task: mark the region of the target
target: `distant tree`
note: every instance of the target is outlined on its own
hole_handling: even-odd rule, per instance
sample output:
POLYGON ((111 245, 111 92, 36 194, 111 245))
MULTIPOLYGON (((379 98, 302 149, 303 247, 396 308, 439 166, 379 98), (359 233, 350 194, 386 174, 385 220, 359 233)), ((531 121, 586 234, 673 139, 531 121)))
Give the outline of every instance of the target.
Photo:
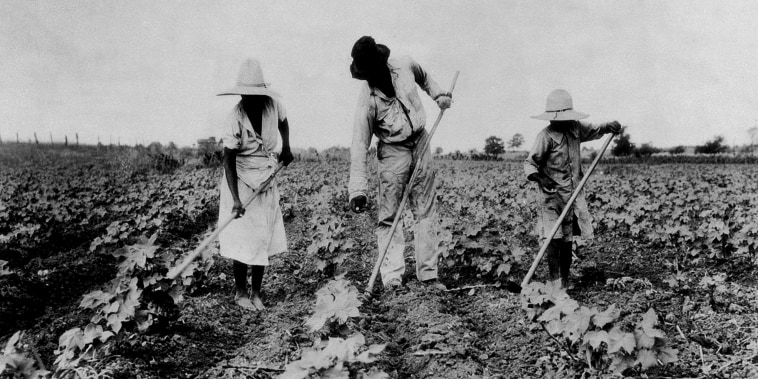
POLYGON ((147 147, 148 150, 152 153, 161 153, 163 148, 160 142, 151 142, 147 147))
POLYGON ((508 143, 509 148, 517 148, 521 146, 524 142, 525 140, 522 134, 518 133, 516 133, 508 143))
POLYGON ((645 143, 640 146, 640 147, 635 149, 635 153, 634 153, 636 157, 648 157, 655 153, 659 152, 659 149, 654 147, 650 144, 649 143, 645 143))
POLYGON ((750 145, 752 146, 758 144, 758 126, 753 127, 748 129, 748 133, 750 138, 750 145))
POLYGON ((674 147, 669 150, 669 154, 674 155, 682 154, 686 151, 684 146, 680 145, 675 147, 674 147))
POLYGON ((634 153, 635 149, 635 144, 630 142, 630 135, 626 131, 622 131, 614 141, 614 146, 610 152, 615 156, 628 156, 634 153))
POLYGON ((436 156, 437 155, 442 155, 443 153, 443 149, 440 147, 436 147, 434 152, 436 156))
POLYGON ((490 136, 485 141, 484 153, 488 155, 495 156, 505 153, 504 143, 502 139, 498 137, 494 136, 490 136))
POLYGON ((695 146, 695 154, 716 154, 725 152, 728 150, 728 146, 724 145, 724 136, 715 136, 712 140, 708 141, 703 145, 695 146))

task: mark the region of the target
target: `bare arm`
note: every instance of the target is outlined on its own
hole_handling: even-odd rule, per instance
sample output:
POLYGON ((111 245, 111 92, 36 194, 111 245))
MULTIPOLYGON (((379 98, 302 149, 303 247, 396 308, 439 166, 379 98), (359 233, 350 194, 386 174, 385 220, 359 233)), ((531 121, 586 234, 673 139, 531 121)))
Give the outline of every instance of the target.
POLYGON ((282 142, 282 149, 281 153, 279 157, 279 161, 283 163, 286 167, 294 158, 291 152, 290 144, 289 139, 289 126, 287 118, 278 122, 278 129, 281 136, 282 142))
POLYGON ((234 202, 233 212, 237 218, 243 215, 245 211, 239 198, 238 183, 238 179, 236 167, 236 158, 239 150, 234 149, 224 148, 223 161, 223 168, 224 166, 226 180, 234 202))

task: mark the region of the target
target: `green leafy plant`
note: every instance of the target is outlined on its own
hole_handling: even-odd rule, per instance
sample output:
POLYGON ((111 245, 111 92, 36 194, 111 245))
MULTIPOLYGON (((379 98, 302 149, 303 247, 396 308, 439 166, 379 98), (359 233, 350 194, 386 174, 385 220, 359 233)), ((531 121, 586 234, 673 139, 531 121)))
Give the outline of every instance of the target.
POLYGON ((341 325, 345 324, 350 317, 358 317, 360 314, 358 307, 362 304, 358 297, 359 293, 357 289, 342 275, 337 277, 329 282, 316 293, 317 298, 313 315, 305 322, 312 332, 320 329, 329 322, 335 322, 341 325))
POLYGON ((334 269, 344 261, 350 250, 354 248, 354 241, 348 237, 346 220, 343 212, 338 212, 341 195, 332 188, 326 186, 315 196, 311 221, 313 232, 312 241, 307 250, 308 254, 315 258, 316 264, 316 269, 323 272, 328 268, 334 269))
POLYGON ((531 321, 537 322, 577 363, 582 362, 576 356, 582 354, 588 370, 598 372, 609 372, 620 374, 631 368, 645 370, 659 364, 677 362, 677 351, 667 345, 665 334, 657 328, 658 320, 656 313, 650 308, 637 323, 624 322, 614 304, 602 311, 580 305, 574 300, 555 282, 542 283, 534 282, 523 289, 521 297, 522 306, 531 321))
POLYGON ((374 344, 367 346, 364 336, 360 333, 348 333, 346 324, 349 318, 361 316, 358 307, 362 304, 358 297, 358 291, 349 281, 344 279, 344 274, 330 281, 316 293, 317 297, 313 315, 307 319, 306 324, 312 332, 322 329, 325 325, 332 323, 342 328, 342 333, 350 336, 346 338, 332 337, 327 340, 316 339, 312 348, 303 349, 300 359, 289 363, 285 368, 285 372, 280 375, 279 379, 299 379, 315 377, 324 378, 346 378, 351 377, 381 379, 390 377, 385 373, 372 368, 367 372, 365 366, 375 361, 377 356, 384 350, 386 344, 374 344))
POLYGON ((288 364, 285 368, 285 372, 280 375, 279 379, 302 379, 311 377, 328 378, 348 378, 352 372, 355 377, 377 379, 389 378, 387 374, 376 370, 366 371, 358 367, 362 364, 369 364, 375 362, 376 356, 382 352, 386 345, 380 344, 365 346, 365 337, 358 332, 345 339, 339 338, 330 338, 325 343, 321 341, 312 348, 307 348, 302 351, 301 358, 288 364))
POLYGON ((44 378, 52 373, 47 371, 41 363, 34 358, 29 356, 29 349, 25 348, 22 342, 24 333, 21 330, 12 335, 10 339, 8 340, 0 358, 0 377, 19 378, 44 378))
POLYGON ((177 305, 182 301, 184 291, 198 279, 203 278, 214 262, 210 256, 204 255, 200 263, 194 262, 184 270, 179 280, 171 280, 165 277, 166 272, 181 258, 169 251, 162 251, 156 243, 157 233, 149 238, 142 236, 134 243, 115 250, 111 255, 118 260, 118 274, 104 289, 93 291, 84 295, 79 306, 94 311, 89 323, 83 328, 76 327, 69 330, 60 337, 56 361, 59 368, 69 368, 76 367, 83 361, 93 359, 97 351, 112 337, 117 336, 125 329, 143 332, 154 326, 176 319, 179 315, 177 305))

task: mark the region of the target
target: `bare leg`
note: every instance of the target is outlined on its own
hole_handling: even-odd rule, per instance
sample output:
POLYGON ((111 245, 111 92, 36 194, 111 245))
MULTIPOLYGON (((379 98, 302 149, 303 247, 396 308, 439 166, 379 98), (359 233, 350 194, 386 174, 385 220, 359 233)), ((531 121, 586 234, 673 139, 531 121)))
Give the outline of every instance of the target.
POLYGON ((558 280, 560 278, 559 273, 560 273, 561 241, 557 239, 552 239, 549 244, 546 253, 549 272, 549 279, 552 281, 558 280))
POLYGON ((260 266, 254 265, 250 267, 252 272, 251 281, 251 300, 254 307, 258 310, 264 310, 265 307, 260 296, 265 266, 260 266))
POLYGON ((561 241, 560 256, 560 274, 562 282, 564 288, 570 288, 570 267, 572 263, 573 254, 572 249, 572 241, 561 241))
POLYGON ((234 274, 236 291, 235 296, 235 302, 242 307, 250 310, 255 309, 255 307, 250 300, 247 291, 247 283, 248 265, 235 260, 233 263, 233 270, 234 274))

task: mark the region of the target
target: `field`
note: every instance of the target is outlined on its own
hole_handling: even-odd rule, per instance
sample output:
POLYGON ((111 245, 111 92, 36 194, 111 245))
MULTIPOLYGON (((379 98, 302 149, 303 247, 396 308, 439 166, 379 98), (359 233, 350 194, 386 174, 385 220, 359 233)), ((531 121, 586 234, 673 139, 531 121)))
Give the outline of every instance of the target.
POLYGON ((596 240, 578 247, 573 272, 577 286, 566 293, 545 282, 545 265, 540 267, 531 286, 518 287, 538 248, 534 227, 536 192, 524 179, 520 162, 437 161, 441 251, 440 274, 449 291, 426 290, 414 277, 412 249, 407 249, 405 285, 397 291, 378 290, 372 298, 361 297, 375 259, 374 208, 359 216, 346 210, 348 161, 295 161, 278 177, 290 251, 274 258, 264 277, 264 302, 269 309, 258 313, 244 312, 234 304, 231 265, 211 248, 175 282, 165 278, 166 271, 210 232, 217 219, 219 168, 196 159, 179 160, 165 155, 127 148, 51 148, 7 144, 0 147, 0 335, 2 379, 23 373, 58 377, 171 378, 367 377, 432 378, 496 377, 509 378, 577 377, 695 377, 734 378, 758 377, 758 167, 751 164, 630 164, 601 162, 586 191, 596 228, 596 240))

